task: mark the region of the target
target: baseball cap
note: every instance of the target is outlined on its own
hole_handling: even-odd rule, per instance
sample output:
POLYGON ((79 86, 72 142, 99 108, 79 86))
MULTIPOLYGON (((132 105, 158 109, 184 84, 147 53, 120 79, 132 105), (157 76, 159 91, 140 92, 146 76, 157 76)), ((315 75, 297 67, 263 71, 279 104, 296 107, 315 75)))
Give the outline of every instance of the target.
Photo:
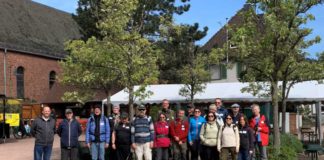
POLYGON ((240 106, 240 105, 236 103, 232 105, 231 108, 239 108, 240 106))
POLYGON ((72 109, 66 109, 65 112, 65 114, 72 113, 73 113, 72 109))

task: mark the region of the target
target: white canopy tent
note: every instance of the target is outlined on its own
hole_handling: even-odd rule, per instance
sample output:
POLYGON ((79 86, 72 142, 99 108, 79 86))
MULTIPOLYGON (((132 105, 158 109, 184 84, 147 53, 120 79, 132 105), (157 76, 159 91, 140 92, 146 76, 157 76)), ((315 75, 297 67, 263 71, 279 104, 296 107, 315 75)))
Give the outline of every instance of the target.
MULTIPOLYGON (((234 101, 238 102, 242 101, 255 102, 267 102, 271 100, 270 97, 261 98, 253 95, 249 93, 241 93, 242 88, 247 87, 248 83, 233 82, 235 83, 210 83, 206 84, 206 88, 203 93, 200 93, 195 96, 196 102, 213 102, 216 97, 221 98, 225 101, 234 101)), ((140 101, 137 97, 135 100, 135 103, 161 103, 162 99, 167 99, 171 102, 185 102, 187 101, 186 97, 179 95, 179 90, 184 85, 180 84, 163 84, 159 85, 151 85, 147 86, 146 91, 152 92, 152 95, 145 99, 140 101)), ((316 81, 306 81, 308 82, 299 83, 293 86, 290 92, 289 96, 288 101, 307 101, 309 102, 324 101, 324 84, 320 84, 316 81)), ((115 94, 111 97, 111 101, 114 105, 123 104, 128 104, 128 94, 125 90, 121 90, 121 91, 115 94)), ((108 100, 104 99, 103 101, 104 105, 108 100)), ((135 86, 136 91, 140 86, 135 86)))

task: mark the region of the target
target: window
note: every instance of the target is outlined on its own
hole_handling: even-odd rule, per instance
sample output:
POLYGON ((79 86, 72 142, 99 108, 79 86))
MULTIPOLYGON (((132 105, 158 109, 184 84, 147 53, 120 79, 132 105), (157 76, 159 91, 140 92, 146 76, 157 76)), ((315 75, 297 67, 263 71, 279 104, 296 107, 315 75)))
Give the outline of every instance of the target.
POLYGON ((24 68, 21 66, 17 68, 16 73, 17 89, 17 98, 24 98, 24 68))
POLYGON ((227 69, 225 65, 221 64, 222 65, 214 65, 210 66, 211 80, 215 80, 226 79, 227 77, 227 69))
POLYGON ((56 72, 55 71, 51 71, 49 75, 49 88, 51 89, 53 86, 56 80, 56 72))

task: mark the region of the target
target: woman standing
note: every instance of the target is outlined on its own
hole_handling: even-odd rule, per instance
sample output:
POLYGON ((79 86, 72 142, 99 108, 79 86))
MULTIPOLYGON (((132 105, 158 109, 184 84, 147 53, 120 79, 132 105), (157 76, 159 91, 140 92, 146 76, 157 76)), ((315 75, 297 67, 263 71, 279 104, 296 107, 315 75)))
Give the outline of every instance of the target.
POLYGON ((214 113, 213 112, 209 112, 206 117, 206 120, 207 122, 203 124, 200 133, 200 140, 201 140, 203 156, 200 158, 203 160, 219 160, 219 154, 217 150, 217 140, 218 132, 220 128, 218 123, 215 121, 216 117, 214 113))
POLYGON ((218 146, 217 148, 218 150, 221 154, 221 160, 227 160, 229 153, 231 154, 232 160, 237 160, 237 155, 239 151, 240 141, 238 127, 234 124, 232 124, 232 120, 233 120, 231 115, 227 115, 226 117, 226 121, 223 127, 220 128, 222 128, 219 133, 218 140, 218 146))
POLYGON ((131 129, 130 124, 128 118, 128 114, 126 113, 122 113, 120 117, 121 120, 118 125, 116 125, 112 134, 112 149, 116 150, 116 159, 119 160, 125 160, 132 156, 131 155, 130 150, 131 152, 131 129))
POLYGON ((254 131, 249 127, 247 123, 248 123, 246 116, 241 116, 239 119, 239 126, 240 144, 240 148, 238 156, 238 160, 250 160, 251 156, 252 152, 253 154, 254 144, 254 131))
POLYGON ((156 152, 156 157, 153 159, 158 160, 168 160, 168 149, 170 145, 169 132, 169 125, 167 121, 166 120, 166 116, 164 113, 160 113, 159 115, 159 119, 154 125, 155 134, 154 143, 155 148, 156 152))

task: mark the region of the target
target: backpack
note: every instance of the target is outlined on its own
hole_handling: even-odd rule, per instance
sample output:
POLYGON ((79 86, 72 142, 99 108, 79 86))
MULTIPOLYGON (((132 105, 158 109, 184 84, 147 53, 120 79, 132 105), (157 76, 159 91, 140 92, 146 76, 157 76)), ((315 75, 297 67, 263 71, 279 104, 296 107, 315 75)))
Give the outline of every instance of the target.
MULTIPOLYGON (((235 134, 236 132, 235 128, 238 126, 235 124, 233 124, 233 130, 235 134)), ((226 125, 223 125, 222 128, 222 133, 224 129, 225 129, 226 125)))

